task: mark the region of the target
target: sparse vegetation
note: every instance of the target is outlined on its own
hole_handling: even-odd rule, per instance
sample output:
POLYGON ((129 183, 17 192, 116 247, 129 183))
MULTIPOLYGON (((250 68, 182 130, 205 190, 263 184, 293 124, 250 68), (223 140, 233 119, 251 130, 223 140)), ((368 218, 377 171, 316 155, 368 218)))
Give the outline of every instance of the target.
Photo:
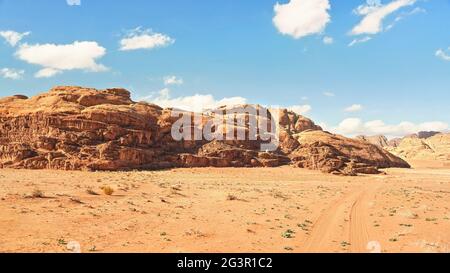
POLYGON ((227 200, 230 201, 234 201, 238 200, 238 197, 234 195, 230 194, 227 195, 227 200))
POLYGON ((295 236, 295 231, 294 231, 290 229, 286 230, 282 235, 283 239, 284 238, 290 239, 295 237, 294 234, 295 236))
POLYGON ((63 245, 64 246, 68 244, 67 241, 66 241, 62 238, 61 238, 57 240, 58 245, 63 245))
POLYGON ((79 198, 75 197, 71 197, 70 200, 71 201, 78 204, 84 204, 79 198))
POLYGON ((32 192, 31 197, 32 198, 45 198, 45 194, 43 193, 44 192, 38 189, 36 189, 32 192))
POLYGON ((313 223, 309 220, 305 220, 304 223, 298 224, 296 225, 304 231, 308 232, 310 230, 311 226, 313 223))
POLYGON ((98 196, 99 194, 92 189, 90 188, 86 190, 86 193, 90 195, 98 196))
POLYGON ((105 186, 101 188, 104 194, 110 196, 114 193, 114 189, 112 187, 108 186, 105 186))

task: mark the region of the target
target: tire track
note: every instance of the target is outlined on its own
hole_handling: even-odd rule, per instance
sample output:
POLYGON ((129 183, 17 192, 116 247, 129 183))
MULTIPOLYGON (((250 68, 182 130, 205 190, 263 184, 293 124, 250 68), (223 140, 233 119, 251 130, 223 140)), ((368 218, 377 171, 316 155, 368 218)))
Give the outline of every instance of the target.
POLYGON ((339 225, 343 223, 342 219, 345 214, 346 210, 349 208, 349 204, 352 204, 357 197, 362 194, 362 190, 348 194, 336 202, 329 206, 324 212, 317 220, 313 226, 309 236, 303 244, 305 252, 311 253, 323 252, 331 249, 337 244, 332 242, 337 230, 339 229, 339 225))
POLYGON ((355 201, 352 205, 350 213, 350 223, 349 234, 350 248, 351 252, 356 253, 365 253, 369 252, 368 245, 371 240, 369 234, 367 225, 369 216, 369 202, 374 199, 374 195, 379 187, 378 183, 373 185, 369 185, 365 190, 355 201))
POLYGON ((309 236, 302 244, 304 252, 312 253, 323 252, 328 252, 335 249, 339 250, 338 242, 346 242, 350 243, 349 252, 364 253, 368 252, 367 246, 370 238, 367 226, 369 213, 369 203, 378 186, 376 185, 364 185, 362 188, 354 191, 340 199, 328 207, 317 220, 313 226, 309 236), (349 232, 344 235, 337 233, 342 230, 342 227, 346 228, 349 232), (348 221, 343 220, 348 218, 348 221), (335 240, 339 237, 338 241, 335 240))

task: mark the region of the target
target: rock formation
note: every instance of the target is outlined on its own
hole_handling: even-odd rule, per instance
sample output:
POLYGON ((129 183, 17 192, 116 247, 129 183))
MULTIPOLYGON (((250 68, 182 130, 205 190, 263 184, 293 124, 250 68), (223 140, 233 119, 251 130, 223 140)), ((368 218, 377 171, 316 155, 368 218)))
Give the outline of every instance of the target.
POLYGON ((397 145, 392 147, 388 147, 387 150, 396 155, 408 161, 422 160, 439 161, 450 161, 450 134, 440 133, 422 133, 406 137, 400 140, 397 145))
MULTIPOLYGON (((281 110, 278 122, 280 126, 280 148, 274 152, 260 150, 261 136, 254 140, 237 141, 233 140, 214 141, 200 140, 174 140, 171 134, 172 126, 178 119, 174 117, 172 109, 163 109, 156 105, 143 102, 133 102, 128 91, 120 88, 101 90, 78 87, 56 87, 46 93, 29 98, 22 96, 16 96, 0 99, 0 168, 52 169, 63 170, 98 170, 105 171, 183 167, 271 167, 290 164, 300 167, 320 170, 331 173, 349 175, 360 173, 378 173, 378 168, 397 167, 410 167, 406 162, 380 148, 365 141, 349 139, 325 132, 311 120, 286 110, 281 110)), ((198 128, 192 130, 202 130, 210 117, 205 115, 198 128)), ((250 134, 250 129, 244 126, 246 134, 250 134)), ((215 130, 228 130, 226 126, 215 130)))
POLYGON ((388 139, 384 136, 382 135, 379 135, 375 136, 359 136, 356 138, 365 141, 383 148, 389 146, 390 146, 388 139))

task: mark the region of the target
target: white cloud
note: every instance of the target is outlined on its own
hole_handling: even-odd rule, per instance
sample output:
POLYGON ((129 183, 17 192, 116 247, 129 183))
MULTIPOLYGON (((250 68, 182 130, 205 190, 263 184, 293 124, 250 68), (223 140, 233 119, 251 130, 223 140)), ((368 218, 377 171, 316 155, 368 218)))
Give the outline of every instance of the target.
POLYGON ((247 99, 240 97, 234 97, 219 99, 214 98, 214 96, 209 94, 207 95, 202 95, 198 94, 191 96, 172 98, 170 94, 170 89, 165 88, 158 92, 157 96, 150 96, 143 99, 164 108, 174 108, 189 111, 198 112, 202 112, 208 110, 215 109, 221 106, 225 106, 240 105, 247 103, 247 99))
POLYGON ((329 97, 335 97, 335 94, 331 92, 324 92, 323 95, 329 97))
POLYGON ((67 4, 71 6, 80 6, 81 4, 81 0, 66 0, 67 4))
POLYGON ((354 11, 357 15, 364 16, 360 23, 354 27, 351 31, 351 35, 372 34, 377 34, 383 30, 383 21, 386 17, 400 9, 404 7, 414 5, 417 0, 394 0, 387 4, 383 5, 381 3, 379 0, 368 0, 366 4, 358 6, 354 11))
POLYGON ((334 39, 332 37, 326 36, 323 38, 323 43, 327 45, 333 44, 334 43, 334 39))
POLYGON ((286 108, 290 111, 296 112, 294 113, 301 115, 302 115, 306 114, 312 110, 312 107, 309 105, 297 105, 295 106, 291 106, 286 108))
POLYGON ((291 36, 296 39, 298 39, 306 36, 323 32, 326 26, 330 21, 330 15, 328 12, 330 8, 329 0, 290 0, 287 4, 282 4, 276 3, 274 7, 275 15, 273 19, 273 23, 280 33, 291 36))
POLYGON ((422 8, 418 7, 415 8, 410 11, 406 12, 405 12, 396 17, 393 22, 388 25, 385 29, 387 31, 393 28, 397 23, 401 21, 407 17, 418 14, 422 13, 426 13, 426 10, 422 8))
POLYGON ((366 3, 367 4, 360 5, 352 11, 355 13, 355 14, 363 16, 364 15, 366 15, 375 11, 381 7, 382 7, 381 0, 367 0, 366 3))
POLYGON ((60 45, 54 44, 39 44, 31 45, 25 44, 21 45, 16 53, 15 53, 18 58, 31 64, 39 65, 43 67, 35 76, 38 77, 50 77, 60 73, 66 70, 81 70, 93 72, 99 72, 108 70, 104 65, 96 63, 96 60, 104 56, 107 50, 95 42, 85 41, 81 42, 77 41, 71 44, 60 45))
POLYGON ((368 36, 365 37, 356 39, 355 39, 347 45, 350 47, 354 47, 353 46, 360 43, 364 43, 370 41, 372 38, 368 36))
POLYGON ((344 111, 349 112, 358 112, 362 110, 363 108, 363 106, 359 104, 354 104, 344 109, 344 111))
POLYGON ((20 33, 13 31, 10 30, 6 31, 0 31, 0 36, 4 38, 8 44, 14 47, 25 37, 31 34, 31 32, 28 32, 20 33))
POLYGON ((151 49, 169 46, 175 42, 174 39, 164 34, 158 33, 154 33, 150 30, 143 30, 139 27, 129 32, 120 42, 120 46, 121 44, 120 50, 125 51, 135 50, 142 49, 151 49))
POLYGON ((380 120, 365 122, 358 118, 349 118, 344 120, 336 127, 331 130, 337 133, 350 136, 361 135, 385 135, 389 137, 399 137, 416 133, 422 131, 445 131, 449 128, 449 124, 439 121, 434 121, 417 124, 410 122, 405 121, 400 123, 396 125, 389 125, 380 120))
POLYGON ((4 77, 3 78, 15 80, 22 79, 25 72, 24 70, 20 70, 8 68, 2 68, 0 71, 0 76, 4 77))
POLYGON ((182 78, 178 78, 178 77, 173 75, 171 76, 166 76, 164 79, 164 83, 166 86, 173 85, 182 85, 184 82, 182 78))
MULTIPOLYGON (((442 49, 438 49, 435 54, 435 56, 440 58, 445 61, 450 61, 450 55, 443 50, 442 49)), ((449 53, 450 51, 450 46, 448 49, 449 53)))
POLYGON ((36 78, 49 78, 62 73, 62 71, 51 68, 46 68, 39 70, 35 75, 36 78))

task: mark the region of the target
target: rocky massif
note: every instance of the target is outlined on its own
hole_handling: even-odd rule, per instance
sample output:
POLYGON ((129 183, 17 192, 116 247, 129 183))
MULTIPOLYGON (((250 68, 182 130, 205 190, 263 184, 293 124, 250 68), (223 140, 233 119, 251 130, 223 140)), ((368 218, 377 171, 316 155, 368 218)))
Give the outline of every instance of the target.
POLYGON ((426 160, 446 162, 450 162, 450 134, 440 133, 433 133, 431 134, 421 133, 415 135, 409 136, 402 139, 394 146, 387 147, 386 149, 391 152, 406 160, 426 160))
POLYGON ((384 136, 360 136, 356 138, 359 139, 378 146, 407 161, 433 161, 440 162, 445 164, 450 161, 450 134, 437 132, 419 132, 419 133, 407 136, 403 138, 397 138, 389 140, 384 136))
MULTIPOLYGON (((173 109, 164 109, 154 104, 132 101, 128 91, 120 88, 101 90, 78 87, 55 87, 48 92, 29 98, 19 95, 0 99, 0 168, 10 168, 108 171, 142 169, 155 169, 181 167, 271 167, 289 164, 299 167, 320 170, 330 173, 348 175, 354 175, 358 173, 377 173, 379 168, 398 167, 410 167, 406 162, 383 149, 366 141, 350 139, 326 132, 309 119, 286 110, 281 110, 278 120, 280 127, 280 145, 276 151, 260 151, 261 140, 229 140, 225 141, 189 140, 175 141, 171 134, 172 126, 179 119, 172 115, 173 109)), ((210 118, 206 115, 196 130, 201 130, 210 118)), ((257 112, 261 110, 261 106, 245 106, 256 107, 257 112)), ((244 130, 248 134, 249 128, 245 126, 244 130)))

